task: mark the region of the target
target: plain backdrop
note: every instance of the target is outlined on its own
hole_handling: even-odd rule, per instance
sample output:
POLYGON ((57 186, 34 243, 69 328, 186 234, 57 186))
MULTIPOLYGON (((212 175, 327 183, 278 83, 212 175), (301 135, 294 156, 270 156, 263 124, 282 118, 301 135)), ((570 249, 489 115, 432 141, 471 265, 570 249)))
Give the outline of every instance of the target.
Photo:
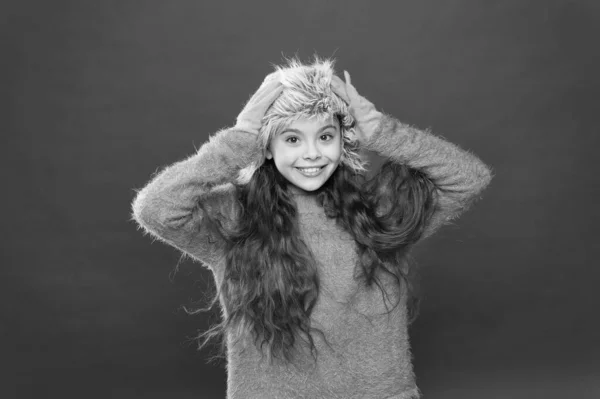
POLYGON ((479 398, 600 398, 600 365, 598 239, 598 151, 600 3, 594 0, 422 1, 158 1, 4 1, 0 7, 2 33, 1 70, 2 182, 1 369, 1 398, 225 398, 225 363, 206 363, 211 350, 197 352, 192 337, 215 321, 219 314, 188 316, 180 307, 196 301, 204 306, 214 291, 210 272, 192 261, 181 261, 178 251, 142 235, 130 218, 130 204, 136 192, 160 169, 193 153, 213 132, 233 124, 237 113, 275 63, 295 54, 307 62, 313 54, 337 57, 337 71, 348 70, 357 89, 381 110, 405 122, 429 129, 479 156, 494 170, 495 178, 478 203, 458 221, 421 244, 414 254, 421 268, 423 295, 421 315, 411 329, 416 376, 425 399, 479 398))

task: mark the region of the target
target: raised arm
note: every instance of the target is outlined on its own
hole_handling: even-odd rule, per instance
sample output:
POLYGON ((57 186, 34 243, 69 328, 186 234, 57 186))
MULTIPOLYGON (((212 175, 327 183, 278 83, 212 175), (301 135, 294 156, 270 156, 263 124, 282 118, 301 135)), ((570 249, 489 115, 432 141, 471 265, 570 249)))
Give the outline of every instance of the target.
POLYGON ((449 142, 426 131, 420 130, 402 123, 390 116, 384 115, 381 121, 381 128, 374 133, 365 143, 365 148, 393 161, 398 163, 405 164, 411 168, 421 171, 435 186, 435 210, 421 237, 422 239, 431 235, 443 225, 457 218, 471 206, 490 182, 492 177, 491 170, 475 155, 449 142))
POLYGON ((420 239, 431 235, 443 225, 458 217, 470 207, 490 182, 492 177, 491 170, 475 155, 437 136, 402 123, 394 118, 378 112, 372 103, 360 96, 351 84, 349 76, 346 72, 346 83, 336 76, 332 83, 332 89, 350 104, 350 109, 357 123, 365 149, 372 151, 383 157, 417 170, 423 173, 435 185, 435 210, 420 239))
POLYGON ((155 176, 144 188, 139 191, 132 204, 133 219, 149 234, 158 239, 173 246, 212 267, 222 254, 218 251, 221 237, 210 225, 205 217, 207 212, 213 216, 219 214, 230 217, 235 214, 236 206, 233 183, 242 169, 257 161, 261 155, 261 147, 257 139, 262 117, 268 108, 281 92, 282 87, 275 73, 268 76, 240 114, 235 127, 220 131, 211 137, 194 155, 167 167, 155 176))

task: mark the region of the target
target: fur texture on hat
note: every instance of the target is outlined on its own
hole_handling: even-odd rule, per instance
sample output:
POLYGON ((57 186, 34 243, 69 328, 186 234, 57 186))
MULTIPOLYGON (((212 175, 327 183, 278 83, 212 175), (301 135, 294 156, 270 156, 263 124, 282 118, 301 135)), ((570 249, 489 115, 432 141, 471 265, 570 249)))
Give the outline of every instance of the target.
POLYGON ((331 90, 331 81, 334 74, 334 60, 315 58, 311 64, 303 64, 296 58, 287 60, 287 64, 274 67, 280 74, 280 78, 284 88, 282 93, 271 106, 263 117, 258 139, 262 145, 263 157, 239 172, 237 179, 237 184, 247 184, 257 169, 264 163, 266 151, 272 138, 288 126, 301 118, 311 118, 326 119, 333 116, 339 120, 342 134, 343 144, 342 162, 348 166, 357 173, 365 172, 368 160, 360 155, 357 137, 354 131, 354 120, 349 111, 347 104, 331 90))

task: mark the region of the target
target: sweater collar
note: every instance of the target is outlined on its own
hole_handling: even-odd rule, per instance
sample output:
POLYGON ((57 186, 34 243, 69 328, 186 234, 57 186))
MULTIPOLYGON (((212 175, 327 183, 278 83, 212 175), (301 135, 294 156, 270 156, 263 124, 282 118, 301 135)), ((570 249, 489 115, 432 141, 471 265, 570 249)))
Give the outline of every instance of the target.
POLYGON ((289 185, 288 189, 290 193, 293 197, 296 203, 299 214, 305 214, 322 213, 322 207, 318 205, 317 196, 320 191, 318 190, 311 192, 303 190, 293 185, 289 185))

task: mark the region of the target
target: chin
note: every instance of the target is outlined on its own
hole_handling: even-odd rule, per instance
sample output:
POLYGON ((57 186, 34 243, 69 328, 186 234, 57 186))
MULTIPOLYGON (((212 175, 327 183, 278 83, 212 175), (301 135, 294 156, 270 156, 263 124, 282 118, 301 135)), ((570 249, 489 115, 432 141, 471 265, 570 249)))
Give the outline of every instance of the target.
POLYGON ((317 186, 306 187, 298 186, 305 191, 310 192, 316 191, 322 187, 323 185, 321 184, 317 186))
POLYGON ((323 186, 323 183, 315 184, 304 184, 296 182, 289 182, 295 187, 308 192, 316 191, 317 190, 323 186))

